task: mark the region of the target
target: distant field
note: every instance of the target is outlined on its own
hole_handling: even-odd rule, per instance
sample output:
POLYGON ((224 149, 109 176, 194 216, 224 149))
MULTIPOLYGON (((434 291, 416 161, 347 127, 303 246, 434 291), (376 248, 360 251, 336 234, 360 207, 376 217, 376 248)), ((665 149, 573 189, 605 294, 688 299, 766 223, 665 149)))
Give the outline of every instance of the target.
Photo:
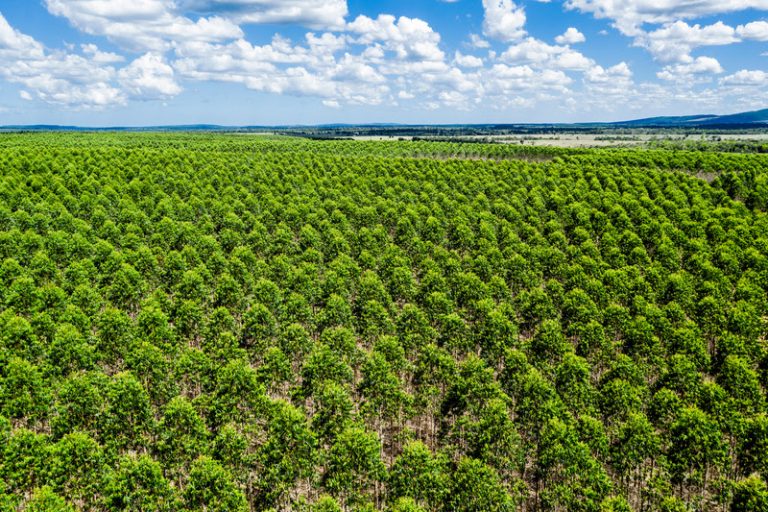
MULTIPOLYGON (((522 134, 517 136, 513 135, 483 135, 463 137, 469 139, 485 139, 507 144, 568 148, 627 147, 636 147, 645 145, 652 141, 662 141, 666 140, 680 142, 685 141, 689 142, 736 141, 768 141, 768 133, 732 133, 728 132, 685 135, 665 135, 666 131, 661 133, 639 134, 615 134, 570 134, 566 133, 551 135, 538 135, 522 134)), ((353 136, 352 139, 362 141, 379 141, 412 140, 411 136, 398 137, 394 136, 353 136)))

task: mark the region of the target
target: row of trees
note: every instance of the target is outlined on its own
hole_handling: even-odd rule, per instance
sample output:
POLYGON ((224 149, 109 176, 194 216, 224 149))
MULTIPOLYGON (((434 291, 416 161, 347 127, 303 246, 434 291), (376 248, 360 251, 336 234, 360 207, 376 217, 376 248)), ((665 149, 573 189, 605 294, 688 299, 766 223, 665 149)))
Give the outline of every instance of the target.
POLYGON ((30 510, 565 510, 602 511, 765 510, 768 505, 768 405, 768 348, 765 343, 768 275, 768 233, 765 215, 729 198, 723 189, 674 170, 694 156, 640 151, 589 151, 556 155, 547 163, 419 158, 430 144, 325 142, 207 136, 29 135, 4 138, 0 155, 0 432, 0 476, 3 507, 30 510))

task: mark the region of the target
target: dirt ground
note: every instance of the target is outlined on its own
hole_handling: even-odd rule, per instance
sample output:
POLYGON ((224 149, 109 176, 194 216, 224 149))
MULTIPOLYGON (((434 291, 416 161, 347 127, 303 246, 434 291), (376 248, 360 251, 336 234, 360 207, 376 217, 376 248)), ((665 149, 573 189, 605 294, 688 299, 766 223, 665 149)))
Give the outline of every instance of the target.
MULTIPOLYGON (((499 142, 518 145, 547 146, 569 148, 592 147, 631 147, 643 145, 652 140, 701 141, 730 140, 761 141, 768 141, 768 133, 752 133, 746 134, 724 133, 717 133, 686 135, 677 135, 666 137, 655 134, 576 134, 560 133, 552 135, 547 134, 535 135, 511 135, 464 137, 465 138, 493 139, 499 142)), ((367 136, 352 137, 356 140, 408 140, 413 137, 367 136)))

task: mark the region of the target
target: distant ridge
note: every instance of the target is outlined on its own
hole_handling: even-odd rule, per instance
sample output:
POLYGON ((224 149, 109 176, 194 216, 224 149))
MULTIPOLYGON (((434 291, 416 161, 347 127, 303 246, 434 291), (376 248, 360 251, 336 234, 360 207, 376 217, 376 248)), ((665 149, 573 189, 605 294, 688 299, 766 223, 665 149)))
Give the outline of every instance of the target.
POLYGON ((360 124, 334 123, 314 125, 267 125, 227 126, 211 124, 200 124, 134 127, 86 127, 38 124, 40 125, 10 125, 0 126, 0 131, 113 131, 132 132, 155 131, 226 131, 230 132, 243 131, 247 132, 270 131, 294 133, 307 130, 328 131, 363 129, 378 129, 384 131, 395 131, 404 135, 410 130, 422 132, 429 129, 442 130, 454 130, 464 128, 488 130, 541 129, 566 130, 571 129, 579 130, 609 128, 678 128, 705 129, 709 128, 732 129, 768 128, 768 109, 724 115, 704 114, 684 116, 662 116, 615 122, 559 123, 514 123, 460 124, 409 124, 387 123, 364 123, 360 124))
POLYGON ((693 116, 675 116, 655 117, 612 123, 607 123, 611 125, 644 127, 649 126, 690 126, 708 122, 719 117, 715 115, 697 115, 693 116))
POLYGON ((768 109, 725 115, 720 115, 706 114, 690 116, 655 117, 608 124, 618 126, 647 127, 707 127, 716 126, 721 127, 736 126, 741 127, 759 125, 768 125, 768 109))

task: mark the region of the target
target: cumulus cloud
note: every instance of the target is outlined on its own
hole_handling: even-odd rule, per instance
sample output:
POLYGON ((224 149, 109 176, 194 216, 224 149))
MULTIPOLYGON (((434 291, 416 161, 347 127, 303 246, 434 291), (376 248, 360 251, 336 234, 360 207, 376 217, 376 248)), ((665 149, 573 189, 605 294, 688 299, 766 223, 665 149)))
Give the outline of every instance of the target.
POLYGON ((760 41, 768 41, 768 22, 764 21, 755 21, 737 27, 736 32, 741 39, 760 41))
POLYGON ((490 48, 490 43, 479 35, 474 33, 470 33, 468 45, 472 48, 479 49, 483 49, 490 48))
POLYGON ((720 84, 728 86, 763 86, 768 85, 768 73, 761 70, 748 70, 744 69, 720 79, 720 84))
MULTIPOLYGON (((47 49, 35 39, 12 28, 0 13, 0 76, 7 81, 22 85, 21 98, 29 101, 36 100, 73 109, 105 108, 116 105, 126 105, 129 99, 159 99, 174 96, 181 92, 181 88, 174 80, 174 70, 160 55, 148 53, 119 70, 113 66, 125 61, 124 57, 114 53, 101 51, 95 44, 80 45, 81 55, 58 50, 52 51, 47 49)), ((138 2, 119 11, 122 16, 134 16, 148 6, 138 2)))
POLYGON ((605 69, 601 66, 597 65, 586 71, 585 76, 586 81, 593 84, 605 84, 614 82, 618 79, 628 79, 632 77, 632 73, 630 67, 624 62, 622 62, 607 69, 605 69))
POLYGON ((483 59, 472 55, 467 55, 463 54, 459 51, 455 52, 454 60, 455 64, 461 67, 468 68, 478 68, 483 66, 483 59))
POLYGON ((691 25, 684 21, 678 20, 674 22, 666 23, 651 32, 638 29, 634 38, 634 45, 646 48, 660 62, 678 62, 689 63, 694 60, 690 52, 699 47, 729 45, 746 40, 768 41, 768 22, 762 21, 751 22, 734 28, 720 21, 704 26, 697 24, 691 25))
POLYGON ((404 17, 396 18, 391 15, 380 15, 375 19, 362 15, 347 25, 347 31, 358 35, 356 42, 360 44, 370 44, 378 41, 388 50, 393 51, 399 59, 412 60, 442 61, 445 55, 439 47, 440 35, 431 28, 428 23, 420 19, 404 17))
POLYGON ((550 45, 536 38, 530 37, 509 47, 499 58, 503 61, 513 63, 526 63, 534 66, 568 70, 586 70, 595 63, 580 52, 574 50, 567 46, 557 45, 550 45))
POLYGON ((51 104, 78 109, 101 109, 112 106, 126 104, 126 99, 122 91, 104 82, 99 82, 87 85, 75 85, 65 80, 56 79, 49 76, 40 76, 35 78, 33 83, 27 82, 28 87, 34 88, 34 94, 38 99, 51 104))
POLYGON ((483 31, 485 35, 491 38, 506 42, 517 40, 525 36, 525 32, 524 28, 526 21, 526 17, 524 9, 516 5, 513 0, 483 0, 484 14, 483 31))
POLYGON ((192 43, 180 45, 174 50, 177 58, 172 65, 180 76, 187 80, 223 81, 237 83, 255 91, 318 97, 325 106, 352 104, 367 105, 391 104, 418 97, 424 100, 421 104, 436 103, 458 108, 466 108, 477 103, 482 96, 484 87, 481 75, 484 63, 482 58, 455 52, 452 62, 448 62, 445 53, 440 47, 440 36, 425 21, 414 18, 381 15, 375 18, 360 16, 348 23, 344 33, 307 34, 304 42, 297 44, 277 36, 269 44, 259 46, 242 39, 227 43, 192 43))
POLYGON ((768 0, 682 0, 678 1, 664 0, 566 0, 566 7, 593 14, 596 18, 612 20, 615 26, 623 33, 630 36, 639 36, 644 24, 658 24, 671 23, 679 20, 699 18, 712 15, 742 11, 749 9, 768 10, 768 0))
POLYGON ((115 54, 100 43, 69 47, 67 51, 52 50, 10 26, 0 14, 0 79, 20 85, 20 98, 76 108, 101 108, 146 100, 167 100, 181 93, 184 85, 197 81, 236 83, 255 92, 312 97, 330 109, 351 105, 401 105, 431 109, 526 108, 554 100, 566 108, 581 109, 653 105, 689 101, 714 102, 766 83, 765 71, 742 70, 727 76, 717 59, 692 55, 697 48, 734 43, 745 40, 768 41, 768 22, 756 21, 733 27, 721 22, 701 25, 685 20, 703 15, 756 6, 759 0, 737 1, 737 7, 707 0, 566 0, 568 7, 609 19, 638 46, 647 49, 663 66, 655 76, 664 83, 637 82, 627 62, 602 64, 573 47, 587 40, 578 28, 570 27, 550 44, 526 33, 526 10, 513 0, 483 0, 482 35, 469 33, 460 50, 446 48, 439 33, 424 19, 384 14, 349 19, 346 0, 44 0, 49 11, 82 32, 107 39, 119 48, 115 54), (294 24, 313 30, 294 40, 277 35, 266 41, 249 41, 240 26, 253 23, 294 24), (135 52, 128 60, 120 50, 135 52))
POLYGON ((43 54, 43 46, 31 37, 22 33, 11 26, 0 12, 0 57, 41 57, 43 54))
POLYGON ((691 25, 683 21, 676 21, 654 31, 638 37, 637 44, 646 48, 658 59, 664 62, 693 62, 690 52, 695 48, 703 46, 729 45, 739 41, 734 28, 719 22, 703 27, 699 24, 691 25))
POLYGON ((223 41, 241 37, 243 33, 239 26, 229 20, 220 17, 200 18, 196 21, 175 13, 175 3, 170 0, 133 0, 129 2, 108 0, 45 0, 49 13, 66 18, 77 29, 88 34, 107 37, 111 41, 129 50, 137 50, 166 51, 179 41, 188 42, 212 42, 223 41))
POLYGON ((97 45, 93 44, 83 44, 81 47, 83 53, 91 58, 94 62, 102 64, 116 64, 125 61, 125 57, 112 52, 104 52, 99 49, 97 45))
MULTIPOLYGON (((749 10, 768 10, 768 0, 684 0, 680 1, 660 0, 565 0, 566 8, 592 14, 595 18, 611 20, 615 28, 625 35, 632 37, 636 46, 645 47, 658 61, 667 62, 692 63, 694 59, 691 53, 697 47, 727 45, 745 40, 768 41, 768 21, 754 21, 733 28, 719 20, 711 25, 689 24, 685 20, 707 17, 749 10), (649 24, 658 28, 648 29, 649 24)), ((558 43, 565 44, 564 38, 558 43)))
POLYGON ((556 37, 555 40, 558 44, 565 45, 582 43, 586 41, 586 37, 579 30, 574 27, 569 27, 563 34, 556 37))
POLYGON ((313 29, 342 29, 348 12, 347 0, 177 0, 176 4, 181 10, 190 11, 200 14, 221 16, 239 23, 294 23, 303 25, 313 29))
POLYGON ((114 76, 115 69, 97 60, 98 55, 94 54, 90 57, 58 52, 48 52, 43 45, 30 36, 24 34, 10 26, 4 16, 0 13, 0 77, 9 82, 18 84, 24 87, 21 98, 29 100, 36 98, 49 103, 74 108, 99 108, 117 104, 124 104, 126 99, 121 90, 110 83, 114 76))
POLYGON ((346 47, 345 39, 330 35, 316 36, 308 33, 306 45, 294 45, 287 39, 275 37, 269 45, 255 46, 242 39, 225 45, 205 44, 188 45, 179 50, 179 58, 175 63, 176 70, 186 79, 239 83, 252 90, 271 93, 319 97, 327 104, 351 103, 356 104, 380 104, 388 97, 389 87, 383 74, 369 63, 369 57, 357 56, 347 53, 338 59, 335 54, 346 47))
POLYGON ((570 96, 571 92, 569 88, 573 81, 567 74, 559 70, 536 70, 527 65, 510 66, 505 64, 496 64, 483 74, 483 78, 486 96, 496 108, 525 107, 531 107, 540 101, 551 99, 556 96, 564 99, 570 96))
MULTIPOLYGON (((176 37, 169 26, 156 33, 150 24, 128 38, 145 42, 124 46, 149 49, 143 55, 121 69, 112 71, 101 81, 116 92, 111 101, 124 103, 129 99, 166 99, 179 94, 182 89, 179 81, 217 81, 241 84, 251 90, 267 93, 317 97, 325 106, 395 104, 399 101, 420 98, 420 105, 467 109, 488 101, 496 108, 527 106, 572 93, 569 88, 574 82, 569 73, 585 73, 595 68, 595 62, 566 44, 550 45, 534 38, 523 39, 524 11, 509 1, 486 2, 485 35, 513 43, 501 56, 489 51, 487 59, 455 51, 449 63, 442 48, 440 35, 424 20, 383 14, 373 18, 362 15, 346 23, 341 31, 306 34, 305 40, 297 44, 276 35, 269 44, 255 45, 234 32, 222 37, 176 37)), ((89 23, 90 30, 130 26, 154 12, 180 23, 216 19, 245 19, 246 12, 268 12, 272 3, 249 1, 224 3, 207 1, 174 4, 159 0, 144 0, 124 10, 101 0, 47 0, 68 9, 67 15, 82 22, 93 22, 85 13, 105 24, 89 23), (202 15, 212 16, 196 21, 177 15, 175 9, 182 4, 202 15)), ((93 63, 117 64, 120 57, 89 45, 81 48, 93 63)), ((559 39, 574 44, 584 37, 574 28, 559 39)), ((488 43, 476 35, 471 40, 474 47, 489 47, 488 43)))
POLYGON ((612 104, 619 105, 638 95, 630 67, 624 61, 613 66, 606 68, 596 64, 585 72, 583 78, 586 93, 582 98, 582 102, 586 104, 593 102, 604 105, 608 99, 612 104))
POLYGON ((119 80, 125 89, 134 97, 142 99, 163 99, 178 95, 182 90, 179 84, 175 81, 173 68, 166 63, 161 55, 148 53, 133 61, 130 65, 120 70, 118 74, 119 80))
POLYGON ((723 72, 723 68, 716 59, 709 57, 698 57, 688 62, 666 66, 656 75, 662 80, 682 82, 693 80, 696 75, 704 75, 719 74, 723 72))
POLYGON ((45 102, 71 108, 102 108, 113 105, 121 105, 126 103, 125 93, 110 83, 114 76, 114 69, 102 67, 78 55, 46 55, 38 59, 22 59, 4 62, 0 74, 8 81, 23 86, 29 98, 35 98, 45 102))

